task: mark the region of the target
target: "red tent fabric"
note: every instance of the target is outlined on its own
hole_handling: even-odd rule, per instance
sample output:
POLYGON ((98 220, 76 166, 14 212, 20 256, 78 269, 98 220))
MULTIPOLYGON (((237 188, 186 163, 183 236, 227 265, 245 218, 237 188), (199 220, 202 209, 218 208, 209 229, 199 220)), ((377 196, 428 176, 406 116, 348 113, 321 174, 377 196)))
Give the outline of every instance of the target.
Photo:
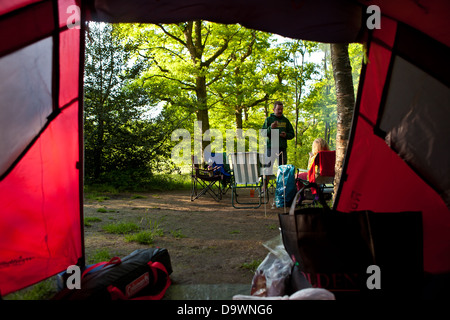
POLYGON ((423 211, 424 269, 431 274, 450 272, 449 156, 448 139, 450 73, 448 60, 450 43, 450 3, 446 0, 415 1, 291 0, 169 0, 161 1, 139 0, 10 0, 0 2, 0 207, 0 294, 4 295, 35 283, 66 269, 71 264, 84 264, 82 182, 83 174, 82 84, 84 44, 84 24, 79 29, 75 22, 86 19, 95 21, 167 23, 198 19, 224 23, 240 23, 245 26, 290 37, 323 42, 368 42, 368 60, 362 71, 353 126, 335 206, 340 211, 364 210, 385 211, 423 211), (381 29, 366 30, 366 6, 377 4, 382 16, 381 29))
POLYGON ((35 283, 66 269, 70 265, 84 262, 82 216, 82 143, 82 103, 81 96, 82 82, 80 56, 82 52, 82 33, 80 28, 73 27, 73 11, 68 11, 69 5, 80 5, 76 0, 46 1, 2 1, 0 5, 0 99, 2 103, 0 111, 0 294, 4 295, 35 283))
MULTIPOLYGON (((424 271, 432 273, 450 272, 450 214, 446 200, 445 185, 440 189, 439 184, 447 182, 449 177, 448 166, 449 161, 448 151, 441 150, 443 146, 448 144, 448 134, 444 131, 432 131, 437 128, 445 130, 449 119, 448 87, 443 86, 441 94, 443 98, 434 101, 427 91, 420 92, 419 88, 426 85, 426 73, 434 74, 433 67, 425 67, 426 72, 421 73, 423 66, 415 64, 414 58, 406 56, 401 47, 408 45, 406 41, 415 41, 416 52, 421 47, 434 52, 438 47, 448 54, 448 47, 439 45, 430 39, 422 41, 423 34, 385 17, 382 21, 382 28, 373 32, 369 46, 368 63, 363 71, 353 129, 336 206, 339 211, 370 210, 379 212, 412 211, 422 211, 424 240, 424 271), (420 73, 420 82, 414 91, 413 74, 404 64, 420 73), (402 155, 397 149, 401 146, 394 147, 389 139, 396 139, 408 149, 402 155), (443 110, 442 117, 432 117, 426 120, 423 114, 425 109, 431 117, 433 110, 443 110), (429 172, 446 170, 432 181, 425 181, 424 177, 434 178, 429 172), (419 166, 415 166, 414 159, 424 155, 426 159, 419 166), (397 117, 396 124, 384 124, 391 131, 382 133, 383 122, 394 122, 397 117), (400 138, 398 129, 412 133, 409 137, 400 138), (409 115, 416 111, 422 123, 417 123, 409 115), (395 79, 398 73, 407 74, 409 78, 395 79), (431 104, 416 105, 421 101, 420 95, 431 104), (404 114, 396 115, 401 108, 405 108, 404 114), (422 147, 418 144, 421 139, 426 139, 422 147), (411 92, 412 100, 408 99, 407 92, 411 92), (403 119, 412 119, 405 123, 403 119)), ((448 68, 448 62, 442 62, 438 54, 426 53, 427 59, 437 59, 435 68, 448 68)))

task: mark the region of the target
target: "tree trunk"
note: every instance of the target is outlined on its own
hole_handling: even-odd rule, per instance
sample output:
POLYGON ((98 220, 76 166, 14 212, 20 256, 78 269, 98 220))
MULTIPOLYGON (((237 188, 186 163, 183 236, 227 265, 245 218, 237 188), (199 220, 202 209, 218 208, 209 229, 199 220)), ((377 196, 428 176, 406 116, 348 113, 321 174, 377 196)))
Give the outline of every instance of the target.
MULTIPOLYGON (((197 121, 201 121, 202 127, 201 126, 202 135, 208 130, 210 129, 208 109, 207 102, 207 93, 206 80, 205 76, 200 76, 196 78, 196 93, 198 105, 197 117, 197 121)), ((207 146, 212 142, 203 140, 202 138, 202 162, 204 162, 204 156, 203 152, 207 146)))
POLYGON ((96 135, 96 140, 94 144, 93 160, 94 174, 94 178, 97 179, 99 178, 102 172, 103 160, 104 135, 104 124, 103 115, 99 113, 98 118, 98 123, 96 135))
POLYGON ((337 188, 340 182, 341 178, 343 163, 347 147, 352 120, 355 101, 352 77, 352 70, 348 53, 348 44, 331 44, 331 58, 335 83, 337 103, 337 122, 336 145, 336 158, 334 188, 334 194, 336 195, 337 188))
MULTIPOLYGON (((301 64, 299 68, 300 69, 299 74, 295 73, 295 129, 294 127, 295 133, 295 140, 294 157, 297 158, 297 148, 299 145, 299 124, 300 108, 300 104, 302 93, 303 86, 302 83, 302 79, 304 75, 305 53, 306 49, 304 51, 298 50, 301 55, 301 64)), ((297 66, 295 54, 294 55, 294 66, 297 70, 297 66)))
POLYGON ((325 125, 324 138, 327 143, 330 144, 331 127, 330 123, 327 119, 325 122, 325 125))

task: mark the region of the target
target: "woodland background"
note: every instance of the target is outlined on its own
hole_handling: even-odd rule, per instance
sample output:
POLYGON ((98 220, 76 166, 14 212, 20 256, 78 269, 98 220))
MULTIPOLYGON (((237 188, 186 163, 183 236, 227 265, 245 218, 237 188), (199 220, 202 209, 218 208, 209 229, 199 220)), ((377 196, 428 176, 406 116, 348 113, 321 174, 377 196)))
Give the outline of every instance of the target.
MULTIPOLYGON (((352 120, 342 121, 336 91, 332 62, 333 45, 286 38, 264 32, 247 29, 239 25, 225 25, 200 20, 176 24, 107 24, 89 23, 86 39, 84 94, 85 182, 87 186, 109 186, 116 189, 137 190, 161 189, 168 185, 176 185, 175 181, 189 181, 190 163, 180 164, 172 162, 171 153, 178 141, 171 141, 171 134, 177 129, 187 129, 193 136, 195 121, 201 121, 203 132, 212 129, 220 130, 224 137, 226 129, 261 130, 264 119, 273 112, 273 102, 279 100, 284 103, 284 114, 294 126, 296 137, 288 142, 288 160, 297 168, 306 168, 312 141, 319 136, 325 138, 333 150, 339 146, 338 122, 348 132, 352 120)), ((345 61, 334 60, 334 76, 341 74, 335 69, 339 64, 350 73, 353 89, 349 105, 353 107, 364 51, 362 44, 341 45, 345 61)), ((212 142, 203 140, 203 148, 212 142)))

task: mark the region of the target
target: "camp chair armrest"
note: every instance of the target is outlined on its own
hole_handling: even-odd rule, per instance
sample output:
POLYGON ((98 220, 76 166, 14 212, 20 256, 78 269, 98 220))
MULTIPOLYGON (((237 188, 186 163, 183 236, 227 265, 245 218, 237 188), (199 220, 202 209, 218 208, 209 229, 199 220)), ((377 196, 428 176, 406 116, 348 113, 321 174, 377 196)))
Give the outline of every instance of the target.
POLYGON ((308 181, 309 180, 300 179, 302 178, 297 178, 297 180, 301 182, 302 184, 303 182, 304 187, 307 188, 313 187, 315 188, 319 186, 316 183, 308 181))
POLYGON ((218 167, 213 167, 215 168, 205 169, 196 168, 196 175, 203 178, 214 178, 221 177, 220 171, 218 174, 214 172, 217 172, 218 167))

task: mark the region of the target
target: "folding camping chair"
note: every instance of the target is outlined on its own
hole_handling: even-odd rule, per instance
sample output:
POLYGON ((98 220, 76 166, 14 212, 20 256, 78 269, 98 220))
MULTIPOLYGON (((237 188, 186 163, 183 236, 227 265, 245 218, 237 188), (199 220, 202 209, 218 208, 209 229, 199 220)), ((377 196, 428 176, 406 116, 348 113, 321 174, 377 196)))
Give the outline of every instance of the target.
POLYGON ((227 157, 226 152, 222 152, 222 158, 217 162, 214 161, 216 154, 212 152, 210 153, 211 157, 211 158, 204 160, 207 162, 215 169, 216 174, 221 174, 222 176, 221 183, 221 192, 224 196, 231 187, 231 171, 229 163, 227 157))
POLYGON ((231 185, 232 195, 232 203, 233 207, 238 209, 253 208, 259 208, 264 203, 268 203, 268 192, 265 197, 266 202, 263 202, 262 192, 263 182, 260 175, 260 163, 259 154, 256 152, 238 152, 229 155, 230 159, 230 164, 232 175, 231 185), (249 196, 245 195, 237 190, 249 189, 249 196), (245 196, 245 201, 239 201, 239 196, 242 200, 245 196))
POLYGON ((301 179, 297 176, 296 181, 297 185, 303 185, 304 191, 297 204, 301 204, 305 200, 311 200, 314 205, 319 199, 319 194, 316 189, 320 189, 320 194, 324 195, 325 199, 329 199, 334 191, 334 187, 333 185, 335 173, 335 165, 336 151, 319 151, 314 160, 314 162, 308 170, 307 173, 308 180, 301 179))
POLYGON ((209 169, 201 169, 196 157, 192 155, 192 162, 191 185, 191 202, 199 198, 204 195, 208 194, 212 196, 214 200, 219 201, 222 199, 222 187, 223 175, 220 171, 218 167, 213 167, 209 169))

